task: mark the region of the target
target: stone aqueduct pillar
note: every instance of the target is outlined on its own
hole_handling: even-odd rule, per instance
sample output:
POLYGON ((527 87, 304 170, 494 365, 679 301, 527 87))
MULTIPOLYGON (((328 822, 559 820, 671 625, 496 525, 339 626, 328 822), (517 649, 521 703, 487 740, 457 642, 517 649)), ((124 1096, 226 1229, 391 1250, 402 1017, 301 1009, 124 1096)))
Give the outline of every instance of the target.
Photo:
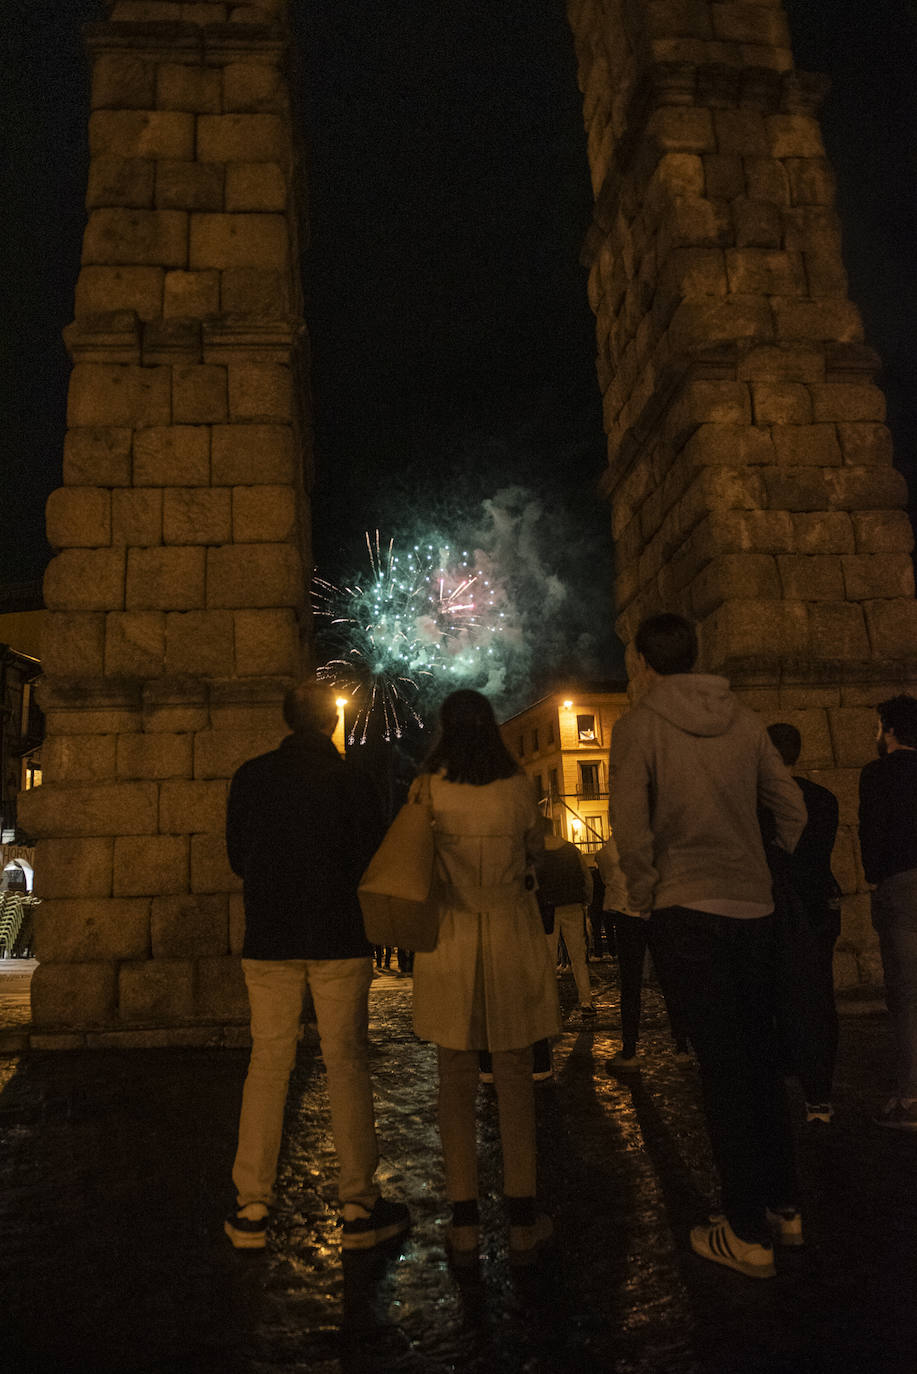
POLYGON ((842 983, 876 975, 877 966, 855 836, 857 769, 874 754, 874 703, 917 681, 917 619, 904 479, 893 467, 883 395, 874 382, 879 360, 864 345, 859 313, 848 298, 831 170, 826 161, 816 112, 823 84, 795 70, 781 0, 568 0, 576 44, 596 211, 587 246, 608 447, 605 492, 611 504, 619 635, 627 645, 643 615, 667 608, 698 621, 705 667, 726 672, 767 721, 790 719, 804 734, 801 768, 839 795, 842 817, 834 868, 847 896, 836 973, 842 983))
POLYGON ((22 824, 40 837, 40 886, 33 993, 34 1045, 224 1042, 247 1009, 238 964, 243 919, 238 884, 227 867, 222 836, 227 781, 240 761, 274 745, 284 732, 278 706, 283 687, 301 668, 300 623, 307 556, 305 376, 298 363, 302 333, 294 186, 297 167, 286 72, 286 0, 255 0, 248 5, 182 0, 112 0, 107 21, 87 31, 93 65, 88 213, 73 323, 65 333, 72 362, 63 481, 48 503, 47 535, 58 552, 46 574, 44 785, 22 798, 22 824))

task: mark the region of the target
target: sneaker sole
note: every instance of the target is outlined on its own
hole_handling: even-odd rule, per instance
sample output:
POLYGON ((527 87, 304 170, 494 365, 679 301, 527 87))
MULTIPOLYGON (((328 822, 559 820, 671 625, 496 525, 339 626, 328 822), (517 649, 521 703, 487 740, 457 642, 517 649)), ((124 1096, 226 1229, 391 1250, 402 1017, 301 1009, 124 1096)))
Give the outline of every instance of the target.
POLYGON ((776 1269, 772 1259, 769 1264, 753 1264, 743 1260, 727 1251, 720 1253, 712 1249, 709 1244, 709 1232, 707 1227, 697 1227, 692 1229, 689 1238, 692 1251, 699 1256, 751 1278, 768 1278, 776 1276, 776 1269))
POLYGON ((224 1222, 224 1231, 235 1248, 246 1249, 264 1249, 266 1244, 266 1236, 264 1231, 254 1233, 239 1231, 228 1222, 224 1222))
POLYGON ((344 1235, 342 1241, 342 1250, 369 1250, 404 1233, 409 1229, 411 1221, 407 1220, 362 1233, 344 1235))

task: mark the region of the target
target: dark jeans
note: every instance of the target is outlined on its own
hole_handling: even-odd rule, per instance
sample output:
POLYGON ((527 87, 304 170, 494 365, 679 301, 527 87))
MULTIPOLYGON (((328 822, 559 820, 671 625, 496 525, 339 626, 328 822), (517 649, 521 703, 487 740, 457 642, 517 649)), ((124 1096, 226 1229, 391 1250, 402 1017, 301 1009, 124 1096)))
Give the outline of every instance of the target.
POLYGON ((786 1073, 796 1075, 802 1087, 807 1104, 830 1103, 838 1042, 838 1026, 833 977, 833 953, 839 930, 839 918, 829 918, 817 923, 812 922, 803 942, 789 937, 787 949, 782 951, 778 976, 778 1029, 783 1067, 786 1073))
POLYGON ((776 948, 773 917, 741 920, 675 906, 654 911, 650 921, 652 946, 658 971, 680 992, 700 1070, 709 1136, 722 1187, 722 1206, 735 1233, 745 1240, 766 1240, 765 1208, 797 1205, 797 1183, 785 1090, 779 1069, 774 1025, 776 948))
POLYGON ((681 1005, 678 987, 670 985, 664 972, 660 969, 651 944, 650 921, 618 912, 608 912, 614 921, 614 929, 618 955, 622 1035, 622 1053, 629 1058, 635 1054, 639 1035, 644 957, 649 942, 667 1011, 672 1036, 677 1051, 687 1051, 688 1030, 685 1012, 681 1005))
POLYGON ((615 914, 612 910, 589 910, 589 920, 592 932, 592 955, 597 958, 602 956, 603 934, 609 956, 614 957, 616 953, 616 946, 614 920, 615 914))

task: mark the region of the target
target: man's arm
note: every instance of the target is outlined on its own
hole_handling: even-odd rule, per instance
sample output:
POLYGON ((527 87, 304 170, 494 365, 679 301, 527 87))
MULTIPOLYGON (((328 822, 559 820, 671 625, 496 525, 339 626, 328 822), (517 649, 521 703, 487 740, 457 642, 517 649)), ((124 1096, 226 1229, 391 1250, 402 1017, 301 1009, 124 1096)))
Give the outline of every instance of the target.
POLYGON ((620 866, 626 878, 629 905, 636 912, 651 911, 658 877, 654 862, 654 837, 652 832, 650 799, 651 771, 643 748, 625 717, 613 727, 609 767, 609 815, 618 851, 620 866))
POLYGON ((766 732, 762 731, 758 767, 758 802, 772 813, 776 826, 776 840, 778 845, 789 853, 793 852, 806 826, 807 812, 801 790, 791 776, 766 732))

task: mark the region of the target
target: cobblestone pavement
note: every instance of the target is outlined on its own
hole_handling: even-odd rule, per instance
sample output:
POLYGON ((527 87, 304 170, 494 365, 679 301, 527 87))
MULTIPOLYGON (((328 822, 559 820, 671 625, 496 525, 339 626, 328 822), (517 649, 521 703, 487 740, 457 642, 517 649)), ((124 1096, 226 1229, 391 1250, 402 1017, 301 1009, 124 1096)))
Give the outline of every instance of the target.
POLYGON ((434 1126, 434 1052, 411 1035, 409 979, 379 978, 372 989, 373 1059, 384 1190, 409 1202, 415 1225, 393 1254, 341 1257, 320 1060, 306 1041, 291 1086, 278 1209, 265 1253, 235 1252, 222 1234, 245 1056, 244 1051, 83 1051, 0 1059, 0 1369, 29 1374, 439 1374, 606 1374, 915 1374, 917 1365, 917 1137, 872 1127, 868 1115, 889 1085, 890 1047, 887 1018, 877 1015, 844 1016, 834 1125, 804 1128, 795 1099, 809 1244, 780 1256, 776 1280, 750 1281, 694 1258, 686 1249, 686 1229, 708 1211, 714 1192, 694 1069, 673 1060, 658 999, 649 991, 644 1021, 645 1070, 629 1080, 608 1076, 604 1060, 619 1046, 613 965, 592 964, 600 1008, 596 1029, 579 1027, 569 975, 561 981, 568 1021, 556 1050, 557 1082, 538 1086, 542 1192, 558 1224, 557 1249, 521 1280, 510 1273, 499 1190, 497 1133, 492 1088, 480 1090, 486 1244, 479 1280, 457 1281, 445 1262, 441 1162, 434 1126))

